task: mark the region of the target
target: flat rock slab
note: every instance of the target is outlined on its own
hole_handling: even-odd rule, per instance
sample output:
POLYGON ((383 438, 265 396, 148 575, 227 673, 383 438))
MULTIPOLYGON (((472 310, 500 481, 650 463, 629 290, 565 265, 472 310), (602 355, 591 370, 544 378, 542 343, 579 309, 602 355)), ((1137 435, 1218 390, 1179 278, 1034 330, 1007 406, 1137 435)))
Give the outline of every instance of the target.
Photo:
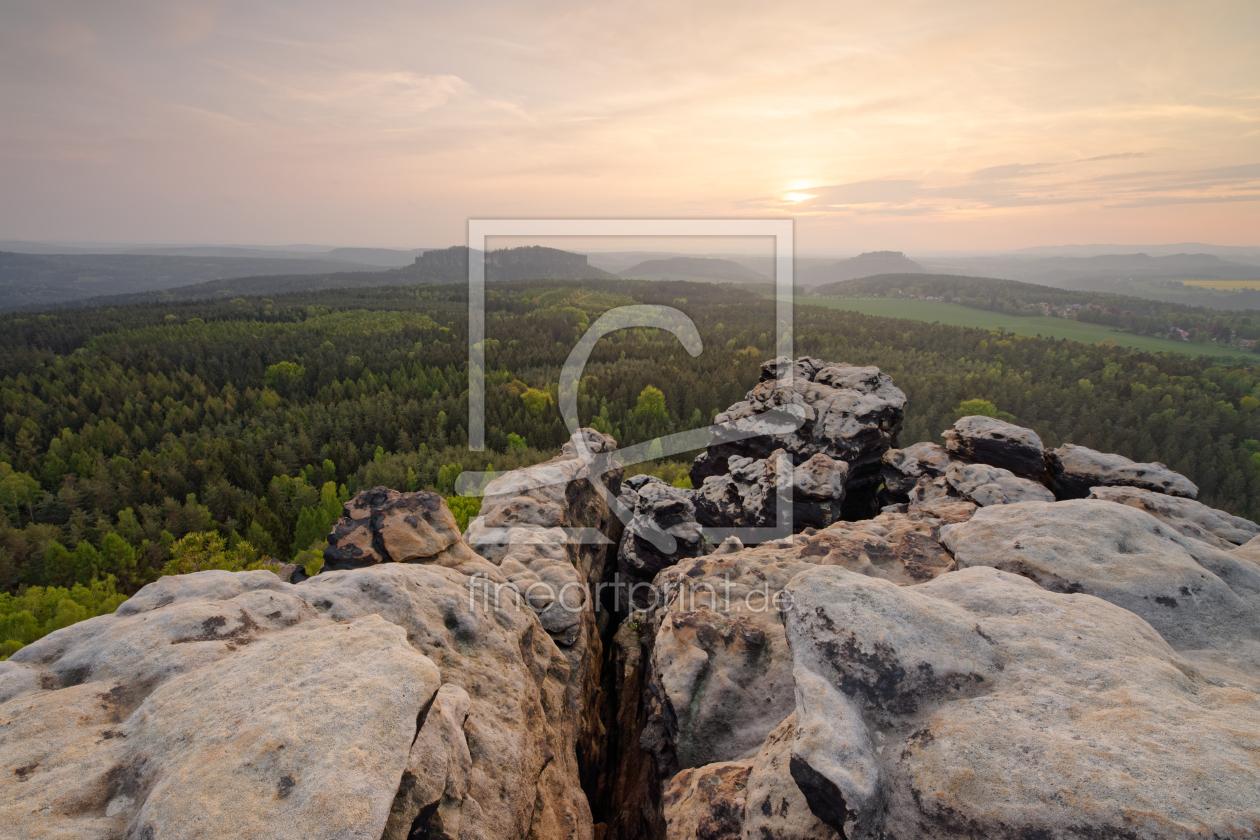
POLYGON ((1197 498, 1198 488, 1184 476, 1159 463, 1137 463, 1121 455, 1104 453, 1072 444, 1046 452, 1047 482, 1059 499, 1085 498, 1095 486, 1126 486, 1193 499, 1197 498))

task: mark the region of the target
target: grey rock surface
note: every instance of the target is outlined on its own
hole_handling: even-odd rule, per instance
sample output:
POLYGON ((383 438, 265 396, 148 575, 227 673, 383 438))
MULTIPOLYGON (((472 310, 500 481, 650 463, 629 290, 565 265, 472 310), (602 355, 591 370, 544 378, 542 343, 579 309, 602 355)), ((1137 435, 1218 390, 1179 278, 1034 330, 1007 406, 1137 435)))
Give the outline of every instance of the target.
POLYGON ((937 509, 906 514, 883 514, 873 520, 838 523, 826 529, 750 548, 683 561, 659 574, 654 583, 663 600, 652 614, 654 642, 651 658, 655 726, 661 731, 652 738, 663 776, 679 769, 750 757, 794 707, 791 665, 782 623, 782 592, 794 576, 818 565, 836 565, 905 585, 922 583, 955 568, 955 562, 935 538, 943 524, 965 521, 976 508, 971 503, 957 503, 937 509))
POLYGON ((1134 487, 1096 487, 1091 492, 1089 498, 1109 501, 1143 510, 1166 524, 1179 533, 1225 549, 1244 544, 1260 534, 1260 525, 1220 510, 1211 508, 1195 500, 1166 495, 1134 487))
POLYGON ((701 488, 708 477, 732 473, 729 462, 733 456, 759 461, 782 449, 795 467, 820 454, 848 465, 844 480, 847 509, 867 509, 880 482, 879 467, 882 456, 895 442, 903 420, 905 396, 878 368, 829 363, 806 357, 794 361, 781 357, 763 364, 761 381, 739 402, 716 417, 717 439, 693 465, 691 476, 694 487, 701 488), (734 433, 755 433, 755 438, 735 440, 734 433), (793 374, 790 380, 783 377, 789 370, 793 374))
POLYGON ((1044 485, 1015 475, 1008 470, 984 464, 973 464, 954 461, 947 468, 945 478, 946 483, 963 498, 982 507, 1011 504, 1029 501, 1054 501, 1054 496, 1044 485))
POLYGON ((964 568, 917 587, 901 587, 830 566, 802 572, 788 587, 795 607, 784 615, 793 658, 797 720, 789 770, 814 814, 850 838, 903 837, 971 838, 1060 837, 1255 837, 1260 831, 1259 701, 1252 691, 1216 684, 1168 646, 1147 623, 1129 611, 1088 595, 1052 593, 1019 576, 989 568, 964 568))
POLYGON ((1031 430, 994 418, 976 415, 959 418, 951 429, 943 433, 949 453, 964 460, 986 464, 1010 471, 1017 475, 1030 478, 1039 477, 1045 470, 1044 448, 1039 436, 1031 430))
POLYGON ((0 705, 0 763, 11 770, 0 775, 0 816, 11 836, 44 837, 365 838, 381 837, 416 730, 416 718, 436 693, 440 680, 437 665, 409 645, 402 629, 372 614, 342 625, 323 616, 271 573, 204 572, 162 582, 169 602, 146 598, 126 612, 92 619, 47 636, 0 664, 0 686, 31 672, 39 676, 0 705), (191 592, 181 592, 180 580, 191 581, 191 592))
POLYGON ((933 479, 944 476, 945 472, 951 461, 951 456, 943 446, 929 442, 920 442, 903 449, 891 449, 882 456, 882 474, 885 485, 891 493, 901 495, 909 494, 923 478, 933 479))
POLYGON ((1183 535, 1152 516, 1125 505, 1090 499, 1045 504, 1033 503, 981 508, 968 522, 944 526, 941 537, 961 568, 988 566, 1027 577, 1048 591, 1064 593, 1082 592, 1109 601, 1145 619, 1175 649, 1232 648, 1236 642, 1260 642, 1260 566, 1183 535))
POLYGON ((1193 499, 1197 498, 1198 488, 1185 477, 1160 463, 1137 463, 1120 455, 1103 453, 1081 446, 1067 444, 1046 452, 1047 482, 1058 499, 1086 498, 1095 486, 1125 486, 1193 499))
POLYGON ((358 494, 343 506, 343 515, 334 525, 324 552, 324 570, 330 571, 365 567, 385 562, 433 562, 456 567, 472 555, 463 542, 456 521, 438 494, 426 491, 404 493, 383 487, 376 487, 358 494))

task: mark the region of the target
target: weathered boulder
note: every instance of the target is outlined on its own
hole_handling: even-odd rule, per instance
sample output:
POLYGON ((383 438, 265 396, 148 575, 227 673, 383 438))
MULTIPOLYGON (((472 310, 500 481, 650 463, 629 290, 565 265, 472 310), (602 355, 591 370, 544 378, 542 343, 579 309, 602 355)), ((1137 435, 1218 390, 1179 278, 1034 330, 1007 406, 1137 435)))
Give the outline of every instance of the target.
POLYGON ((893 445, 903 420, 905 396, 878 368, 826 363, 806 356, 795 361, 782 357, 763 364, 761 381, 740 401, 715 418, 716 440, 693 464, 691 476, 695 488, 702 488, 707 478, 731 473, 729 462, 733 456, 759 461, 782 449, 794 465, 800 465, 819 453, 848 466, 844 479, 846 511, 863 512, 868 508, 880 483, 879 466, 882 455, 893 445), (752 438, 734 439, 736 434, 753 433, 752 438), (790 369, 791 381, 783 377, 790 369))
POLYGON ((1236 557, 1260 563, 1260 535, 1239 546, 1230 550, 1231 554, 1236 557))
POLYGON ((688 560, 664 571, 654 583, 663 600, 651 618, 655 637, 651 662, 653 724, 662 731, 651 735, 663 777, 674 770, 743 757, 756 751, 768 734, 791 710, 790 661, 776 599, 793 576, 813 564, 793 557, 793 549, 760 548, 688 560))
POLYGON ((1025 576, 1051 592, 1081 592, 1107 600, 1142 617, 1177 650, 1232 648, 1237 643, 1260 643, 1260 567, 1195 539, 1183 536, 1164 523, 1131 507, 1092 499, 1045 504, 1033 503, 980 509, 968 522, 945 526, 941 537, 961 568, 984 565, 1025 576))
POLYGON ((732 455, 728 460, 729 475, 707 477, 703 486, 692 494, 696 507, 696 517, 700 524, 711 529, 723 529, 753 527, 764 528, 774 527, 778 522, 778 502, 781 487, 791 489, 792 530, 799 531, 808 527, 821 528, 840 520, 849 465, 818 453, 794 468, 785 450, 777 450, 765 459, 758 460, 732 455))
POLYGON ((1045 471, 1044 448, 1039 436, 1031 430, 991 417, 973 415, 960 418, 951 429, 942 433, 949 453, 964 460, 982 463, 1007 470, 1019 476, 1036 478, 1045 471))
POLYGON ((1160 520, 1179 533, 1227 550, 1247 542, 1260 534, 1260 525, 1220 510, 1211 508, 1195 500, 1167 495, 1133 487, 1096 487, 1091 492, 1089 498, 1110 501, 1142 510, 1160 520))
POLYGON ((633 517, 627 526, 618 551, 618 569, 624 575, 637 580, 649 580, 662 569, 675 563, 680 559, 704 555, 712 549, 704 539, 702 526, 697 522, 697 510, 688 491, 675 488, 654 476, 636 489, 623 494, 623 502, 633 501, 633 517))
POLYGON ((968 502, 905 514, 882 514, 874 520, 838 523, 822 531, 805 533, 749 549, 716 552, 706 557, 686 560, 662 572, 653 583, 662 600, 651 615, 654 638, 651 679, 654 728, 646 740, 657 756, 662 777, 674 770, 747 757, 757 750, 769 734, 793 709, 791 666, 781 621, 782 591, 794 576, 816 565, 840 565, 866 575, 910 585, 926 581, 956 567, 954 561, 935 538, 944 523, 964 521, 976 508, 968 502))
POLYGON ((402 629, 373 614, 340 624, 320 615, 293 587, 262 571, 241 573, 211 572, 163 580, 143 590, 117 613, 75 624, 33 643, 0 664, 0 686, 27 683, 17 690, 2 690, 0 760, 0 819, 13 836, 38 837, 379 838, 384 830, 422 711, 436 694, 441 678, 433 661, 410 646, 402 629))
POLYGON ((356 496, 338 527, 344 551, 313 578, 292 586, 269 572, 211 572, 159 579, 116 611, 51 634, 0 665, 0 760, 22 772, 0 774, 1 810, 21 836, 479 838, 562 837, 589 840, 594 830, 582 779, 587 768, 603 766, 605 735, 600 721, 587 714, 599 698, 601 651, 592 589, 612 573, 607 533, 620 534, 611 511, 585 477, 602 468, 574 453, 500 479, 481 528, 494 561, 470 551, 438 496, 378 490, 356 496), (362 567, 337 570, 338 559, 362 567))
POLYGON ((893 495, 908 495, 923 478, 933 479, 943 476, 951 461, 951 456, 943 446, 929 442, 920 442, 903 449, 891 449, 882 456, 882 475, 886 487, 893 495))
POLYGON ((950 464, 946 471, 945 480, 961 497, 982 507, 1032 501, 1054 501, 1054 495, 1040 483, 1016 476, 1008 470, 984 464, 969 464, 956 461, 950 464))
MULTIPOLYGON (((1054 495, 1040 483, 1019 476, 1006 469, 986 463, 975 463, 955 456, 958 442, 963 439, 955 432, 947 432, 946 436, 954 435, 948 449, 932 443, 922 442, 902 450, 890 450, 883 457, 882 473, 887 496, 894 501, 904 501, 910 509, 957 501, 968 501, 980 506, 1031 501, 1054 501, 1054 495)), ((993 444, 999 434, 1004 441, 1018 438, 1014 431, 990 428, 991 438, 976 437, 977 445, 972 447, 985 457, 990 457, 994 451, 1005 451, 1008 464, 1029 447, 1018 441, 1008 450, 995 450, 993 444)), ((987 420, 991 418, 963 418, 963 420, 987 420)), ((974 424, 963 427, 975 432, 974 424)), ((1013 430, 1028 432, 1012 426, 1013 430)))
POLYGON ((1100 486, 1125 486, 1193 499, 1197 497, 1198 488, 1185 477, 1160 463, 1137 463, 1120 455, 1103 453, 1078 445, 1066 444, 1058 448, 1046 451, 1047 483, 1059 499, 1086 498, 1092 488, 1100 486))
POLYGON ((438 494, 426 491, 404 493, 383 487, 377 487, 360 493, 344 505, 342 517, 335 523, 324 552, 324 570, 330 571, 364 567, 386 562, 422 562, 456 567, 473 556, 463 541, 457 523, 438 494))
POLYGON ((935 506, 921 507, 906 513, 882 513, 873 519, 839 523, 797 542, 796 555, 811 562, 826 565, 839 565, 861 574, 886 579, 901 585, 922 583, 956 567, 953 557, 940 545, 938 537, 941 526, 947 523, 965 521, 977 508, 967 501, 935 506))
MULTIPOLYGON (((459 741, 444 733, 452 724, 441 715, 430 716, 441 742, 452 744, 449 760, 435 763, 447 769, 451 787, 435 811, 424 807, 434 788, 417 784, 409 791, 400 789, 407 801, 394 826, 423 815, 431 836, 441 837, 438 827, 455 837, 505 837, 591 835, 591 816, 579 783, 578 763, 585 724, 580 711, 598 688, 598 660, 588 661, 600 643, 582 633, 571 647, 561 647, 544 628, 536 607, 487 562, 488 569, 477 578, 436 565, 392 564, 316 576, 298 587, 315 609, 334 621, 353 621, 364 615, 377 615, 402 628, 413 646, 439 665, 443 682, 455 686, 469 697, 465 714, 461 693, 453 696, 443 708, 453 717, 467 716, 461 724, 472 768, 464 767, 459 741), (576 648, 586 653, 587 659, 572 660, 576 648)), ((418 778, 425 756, 411 750, 408 768, 418 778)), ((574 601, 576 614, 589 616, 589 609, 574 601)))
POLYGON ((989 568, 965 568, 916 587, 900 587, 839 568, 817 567, 798 575, 787 588, 793 606, 784 615, 793 658, 797 718, 789 770, 814 815, 849 838, 906 837, 966 838, 1067 837, 1253 837, 1260 834, 1260 738, 1260 698, 1252 691, 1219 685, 1206 678, 1135 614, 1089 595, 1050 593, 1023 577, 989 568))

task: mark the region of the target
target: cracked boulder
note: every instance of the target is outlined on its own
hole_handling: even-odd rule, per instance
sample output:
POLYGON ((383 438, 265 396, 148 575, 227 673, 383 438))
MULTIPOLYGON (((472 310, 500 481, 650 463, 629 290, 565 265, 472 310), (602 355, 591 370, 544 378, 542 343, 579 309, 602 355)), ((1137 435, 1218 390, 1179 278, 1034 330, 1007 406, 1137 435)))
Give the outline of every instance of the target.
POLYGON ((706 528, 717 529, 774 527, 778 519, 779 486, 790 484, 792 503, 793 531, 799 531, 807 527, 822 528, 840 520, 849 465, 818 453, 794 468, 785 450, 777 450, 765 459, 758 460, 732 455, 728 460, 728 475, 706 477, 703 487, 691 494, 696 506, 697 520, 706 528))
POLYGON ((1192 499, 1197 498, 1198 488, 1184 476, 1159 463, 1137 463, 1120 455, 1103 453, 1081 446, 1066 443, 1061 448, 1046 451, 1047 471, 1047 483, 1059 499, 1086 498, 1094 487, 1130 487, 1192 499))
POLYGON ((1040 438, 1034 431, 991 417, 972 415, 958 419, 952 428, 941 434, 947 440, 946 447, 950 454, 961 459, 997 467, 1027 478, 1038 478, 1045 470, 1044 448, 1040 438))
POLYGON ((984 464, 973 464, 954 461, 946 470, 945 481, 963 499, 974 503, 981 507, 1011 504, 1030 501, 1054 501, 1054 496, 1044 485, 1016 475, 1005 469, 984 464))
POLYGON ((891 449, 882 456, 882 477, 887 490, 894 495, 904 496, 910 494, 922 479, 933 479, 943 477, 951 461, 951 456, 943 446, 929 442, 920 442, 903 449, 891 449))
POLYGON ((794 576, 819 565, 835 565, 909 586, 926 581, 955 568, 954 560, 941 546, 936 537, 943 524, 964 521, 976 509, 971 503, 957 503, 928 511, 882 515, 873 520, 842 523, 751 548, 717 552, 706 557, 687 560, 659 574, 654 584, 662 599, 651 614, 653 631, 649 701, 651 719, 644 745, 657 756, 661 776, 690 767, 745 758, 755 753, 774 729, 793 709, 791 662, 782 625, 783 591, 794 576))

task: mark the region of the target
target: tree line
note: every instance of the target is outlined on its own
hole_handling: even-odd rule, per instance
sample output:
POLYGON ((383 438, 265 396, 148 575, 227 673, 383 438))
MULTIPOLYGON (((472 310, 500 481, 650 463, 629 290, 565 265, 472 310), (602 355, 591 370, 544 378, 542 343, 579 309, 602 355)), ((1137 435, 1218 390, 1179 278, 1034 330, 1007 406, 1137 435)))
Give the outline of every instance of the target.
MULTIPOLYGON (((707 423, 757 382, 760 362, 774 354, 774 302, 743 286, 619 281, 512 281, 486 291, 486 452, 468 452, 467 292, 458 285, 318 291, 283 296, 16 315, 0 318, 0 589, 17 597, 35 587, 116 586, 119 594, 134 592, 177 559, 175 545, 190 535, 217 533, 227 551, 246 543, 253 556, 310 562, 345 499, 362 488, 431 489, 450 497, 460 470, 512 469, 550 457, 569 436, 558 410, 557 380, 574 342, 602 311, 628 302, 676 305, 695 321, 706 348, 693 359, 667 331, 624 330, 599 341, 583 374, 578 399, 582 422, 617 436, 621 447, 707 423)), ((1182 357, 801 306, 795 316, 796 352, 884 369, 910 398, 901 444, 938 439, 964 400, 983 399, 1037 431, 1049 447, 1070 441, 1142 461, 1161 460, 1198 483, 1204 503, 1260 519, 1260 378, 1251 370, 1182 357)), ((464 521, 476 511, 475 501, 452 502, 464 521)))

